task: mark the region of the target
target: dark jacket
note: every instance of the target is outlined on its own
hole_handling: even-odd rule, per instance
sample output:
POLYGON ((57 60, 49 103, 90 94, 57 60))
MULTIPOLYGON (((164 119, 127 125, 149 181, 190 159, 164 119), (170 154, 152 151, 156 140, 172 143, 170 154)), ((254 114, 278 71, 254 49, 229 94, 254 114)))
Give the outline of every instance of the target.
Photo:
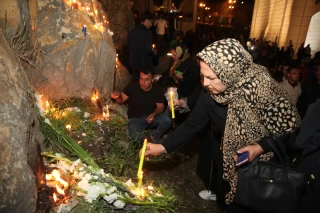
POLYGON ((148 68, 151 69, 153 68, 152 58, 153 54, 152 47, 152 35, 151 31, 141 24, 138 24, 134 29, 129 32, 128 37, 127 47, 128 61, 128 66, 136 69, 139 70, 148 68))
POLYGON ((307 111, 300 127, 300 131, 297 136, 296 140, 296 144, 301 148, 303 148, 302 157, 300 164, 298 165, 298 169, 308 174, 313 174, 314 179, 309 186, 307 192, 303 196, 301 200, 300 209, 300 213, 320 213, 320 205, 319 201, 320 193, 320 98, 315 103, 310 105, 307 111))

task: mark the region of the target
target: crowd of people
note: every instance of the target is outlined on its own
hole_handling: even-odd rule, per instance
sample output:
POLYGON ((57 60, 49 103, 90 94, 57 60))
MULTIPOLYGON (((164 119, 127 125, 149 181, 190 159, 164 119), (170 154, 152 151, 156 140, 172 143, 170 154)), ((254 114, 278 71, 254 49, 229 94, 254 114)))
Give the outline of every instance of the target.
POLYGON ((284 146, 292 155, 300 170, 315 176, 316 180, 309 192, 302 195, 300 212, 320 212, 320 208, 316 198, 320 197, 320 190, 318 176, 320 172, 320 129, 319 120, 320 90, 320 51, 311 60, 310 45, 299 48, 297 61, 293 59, 294 55, 292 44, 285 50, 277 48, 276 43, 252 39, 243 45, 243 38, 226 38, 219 40, 211 33, 211 38, 194 58, 188 47, 187 38, 176 32, 168 44, 173 59, 170 67, 158 81, 154 72, 155 59, 164 43, 167 23, 161 14, 155 22, 151 13, 147 12, 139 15, 139 24, 128 34, 128 68, 132 75, 132 80, 123 91, 114 91, 110 96, 119 104, 128 104, 128 132, 131 139, 141 143, 145 137, 150 137, 144 157, 173 152, 199 132, 203 133, 199 155, 197 173, 208 189, 198 194, 204 199, 215 200, 224 213, 263 212, 263 209, 252 209, 248 206, 242 206, 234 202, 238 183, 236 162, 239 154, 248 152, 248 161, 252 162, 257 157, 264 162, 272 160, 273 150, 268 141, 272 140, 280 147, 284 146), (177 96, 174 100, 174 107, 167 107, 165 96, 168 87, 177 87, 177 96), (150 27, 156 25, 157 47, 154 49, 150 27), (175 131, 164 137, 174 122, 179 124, 175 131), (170 118, 170 109, 177 113, 175 121, 170 118), (300 129, 301 118, 303 124, 300 129), (299 163, 296 159, 303 159, 299 163), (146 129, 150 134, 146 135, 146 129))

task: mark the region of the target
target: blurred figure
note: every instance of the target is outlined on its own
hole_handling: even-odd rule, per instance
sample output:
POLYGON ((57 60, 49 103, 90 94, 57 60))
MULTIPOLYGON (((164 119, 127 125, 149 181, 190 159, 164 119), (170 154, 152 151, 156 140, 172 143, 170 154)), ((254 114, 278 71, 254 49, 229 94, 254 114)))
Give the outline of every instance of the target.
POLYGON ((155 54, 152 47, 152 34, 149 29, 152 24, 152 14, 147 11, 140 15, 140 23, 134 29, 129 32, 128 36, 127 49, 127 53, 129 58, 128 62, 129 70, 131 73, 132 81, 138 81, 139 79, 140 70, 145 69, 153 69, 153 57, 155 54))
POLYGON ((299 81, 300 77, 300 70, 297 68, 289 68, 287 72, 287 79, 280 83, 280 84, 288 94, 289 97, 293 105, 296 106, 298 101, 298 99, 301 93, 301 86, 299 81))
POLYGON ((166 30, 168 27, 166 19, 165 20, 163 12, 159 12, 159 17, 155 20, 154 25, 155 27, 156 25, 157 42, 157 52, 159 53, 164 41, 164 37, 166 33, 166 30))

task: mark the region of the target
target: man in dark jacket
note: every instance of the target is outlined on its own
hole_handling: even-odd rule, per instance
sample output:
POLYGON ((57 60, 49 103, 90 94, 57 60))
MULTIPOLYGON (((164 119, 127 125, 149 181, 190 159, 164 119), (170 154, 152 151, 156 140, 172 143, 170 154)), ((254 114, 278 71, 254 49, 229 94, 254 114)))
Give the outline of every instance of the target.
POLYGON ((320 118, 320 98, 315 103, 311 104, 308 109, 300 127, 300 131, 296 139, 296 145, 303 149, 302 154, 302 159, 298 167, 302 171, 308 174, 311 174, 314 179, 311 183, 307 193, 302 197, 300 213, 319 213, 320 211, 319 196, 320 198, 320 118))
POLYGON ((131 70, 132 77, 132 81, 138 81, 139 79, 140 70, 145 69, 153 69, 152 58, 154 54, 152 47, 152 34, 149 29, 152 25, 152 14, 147 11, 140 15, 140 23, 134 29, 129 32, 127 46, 127 51, 129 60, 128 62, 129 70, 131 70))

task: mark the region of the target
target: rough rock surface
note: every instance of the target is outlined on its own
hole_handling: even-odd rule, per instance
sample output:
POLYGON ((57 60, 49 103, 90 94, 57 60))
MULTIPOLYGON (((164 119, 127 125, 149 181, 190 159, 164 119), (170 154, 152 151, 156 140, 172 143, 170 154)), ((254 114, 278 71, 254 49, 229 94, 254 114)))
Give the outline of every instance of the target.
POLYGON ((84 3, 76 9, 70 10, 69 1, 53 1, 37 0, 38 9, 36 17, 35 33, 41 49, 41 61, 38 72, 34 74, 29 74, 31 83, 48 98, 53 99, 68 98, 73 96, 82 98, 91 97, 93 89, 97 89, 102 96, 108 96, 113 89, 114 72, 116 53, 112 42, 111 33, 108 33, 106 15, 102 10, 100 3, 93 1, 95 4, 86 4, 90 8, 89 12, 86 11, 84 3), (86 24, 86 35, 81 31, 86 24))
POLYGON ((32 213, 35 211, 37 198, 37 183, 39 183, 44 173, 43 168, 42 159, 40 155, 41 150, 40 145, 40 141, 42 141, 42 135, 40 132, 37 117, 37 112, 34 107, 33 94, 22 66, 19 63, 17 57, 13 54, 4 37, 0 27, 0 148, 1 152, 0 157, 0 212, 21 213, 19 212, 32 213))

